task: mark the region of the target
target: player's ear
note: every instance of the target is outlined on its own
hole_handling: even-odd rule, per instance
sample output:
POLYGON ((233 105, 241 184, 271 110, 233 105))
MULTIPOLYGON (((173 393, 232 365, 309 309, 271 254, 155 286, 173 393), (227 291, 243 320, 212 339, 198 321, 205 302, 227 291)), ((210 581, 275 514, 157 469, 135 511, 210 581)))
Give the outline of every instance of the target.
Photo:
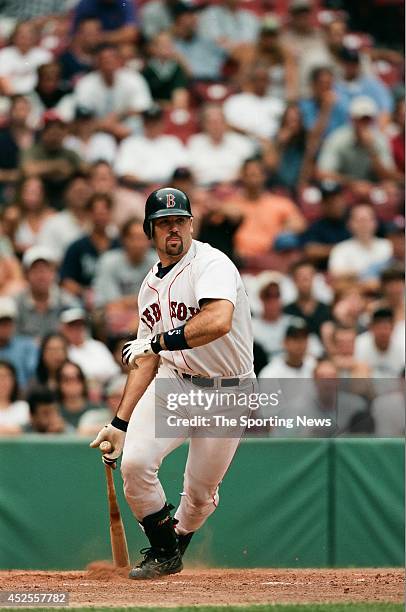
POLYGON ((191 234, 193 234, 193 217, 191 217, 190 220, 190 226, 191 234))

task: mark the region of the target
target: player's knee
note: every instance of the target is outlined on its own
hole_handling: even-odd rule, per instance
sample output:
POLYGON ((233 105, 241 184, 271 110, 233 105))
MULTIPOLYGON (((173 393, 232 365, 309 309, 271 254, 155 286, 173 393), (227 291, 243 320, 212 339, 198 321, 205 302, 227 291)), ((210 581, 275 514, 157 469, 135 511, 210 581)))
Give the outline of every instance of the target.
POLYGON ((123 457, 121 464, 121 471, 125 488, 132 483, 136 483, 147 478, 149 474, 154 471, 147 459, 146 455, 142 453, 138 453, 133 455, 123 457))
POLYGON ((216 490, 217 489, 211 490, 201 486, 189 486, 185 492, 189 502, 191 505, 198 509, 206 508, 208 506, 217 506, 218 502, 218 494, 216 490))

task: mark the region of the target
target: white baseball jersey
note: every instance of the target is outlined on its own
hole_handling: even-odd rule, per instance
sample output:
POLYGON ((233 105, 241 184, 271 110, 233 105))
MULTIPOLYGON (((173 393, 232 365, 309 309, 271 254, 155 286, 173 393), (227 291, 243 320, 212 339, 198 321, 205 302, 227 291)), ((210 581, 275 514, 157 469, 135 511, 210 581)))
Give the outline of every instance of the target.
POLYGON ((154 266, 144 280, 139 293, 138 300, 140 321, 138 331, 138 338, 146 338, 179 327, 199 312, 201 299, 226 299, 234 305, 232 325, 230 332, 218 339, 200 347, 180 351, 161 351, 160 355, 164 363, 171 368, 189 373, 208 377, 225 376, 231 377, 251 374, 253 370, 253 337, 249 304, 247 295, 237 268, 225 254, 205 243, 194 240, 185 256, 162 278, 157 277, 158 263, 154 266))

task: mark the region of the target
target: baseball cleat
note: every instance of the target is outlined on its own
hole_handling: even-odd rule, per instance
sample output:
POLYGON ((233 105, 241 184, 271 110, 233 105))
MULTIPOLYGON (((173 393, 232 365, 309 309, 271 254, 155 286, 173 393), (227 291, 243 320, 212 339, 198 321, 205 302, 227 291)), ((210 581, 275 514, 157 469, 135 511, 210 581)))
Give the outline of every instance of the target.
POLYGON ((129 578, 137 580, 150 579, 158 578, 162 576, 178 573, 183 570, 182 557, 178 548, 170 557, 163 549, 155 549, 151 547, 149 548, 145 548, 140 551, 144 556, 144 558, 139 565, 132 569, 129 574, 129 578))

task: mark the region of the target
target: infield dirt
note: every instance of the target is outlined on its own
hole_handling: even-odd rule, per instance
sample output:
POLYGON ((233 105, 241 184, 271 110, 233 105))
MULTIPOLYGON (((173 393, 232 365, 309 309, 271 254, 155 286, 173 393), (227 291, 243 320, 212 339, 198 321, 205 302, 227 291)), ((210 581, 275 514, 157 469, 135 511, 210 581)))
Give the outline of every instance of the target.
POLYGON ((404 571, 399 569, 186 569, 179 574, 150 581, 132 581, 128 579, 126 570, 115 570, 107 561, 91 565, 86 571, 34 571, 14 570, 0 572, 0 589, 8 591, 65 591, 70 593, 70 606, 92 606, 96 608, 103 606, 123 606, 134 605, 175 607, 181 605, 250 604, 340 602, 403 602, 404 584, 404 571))

